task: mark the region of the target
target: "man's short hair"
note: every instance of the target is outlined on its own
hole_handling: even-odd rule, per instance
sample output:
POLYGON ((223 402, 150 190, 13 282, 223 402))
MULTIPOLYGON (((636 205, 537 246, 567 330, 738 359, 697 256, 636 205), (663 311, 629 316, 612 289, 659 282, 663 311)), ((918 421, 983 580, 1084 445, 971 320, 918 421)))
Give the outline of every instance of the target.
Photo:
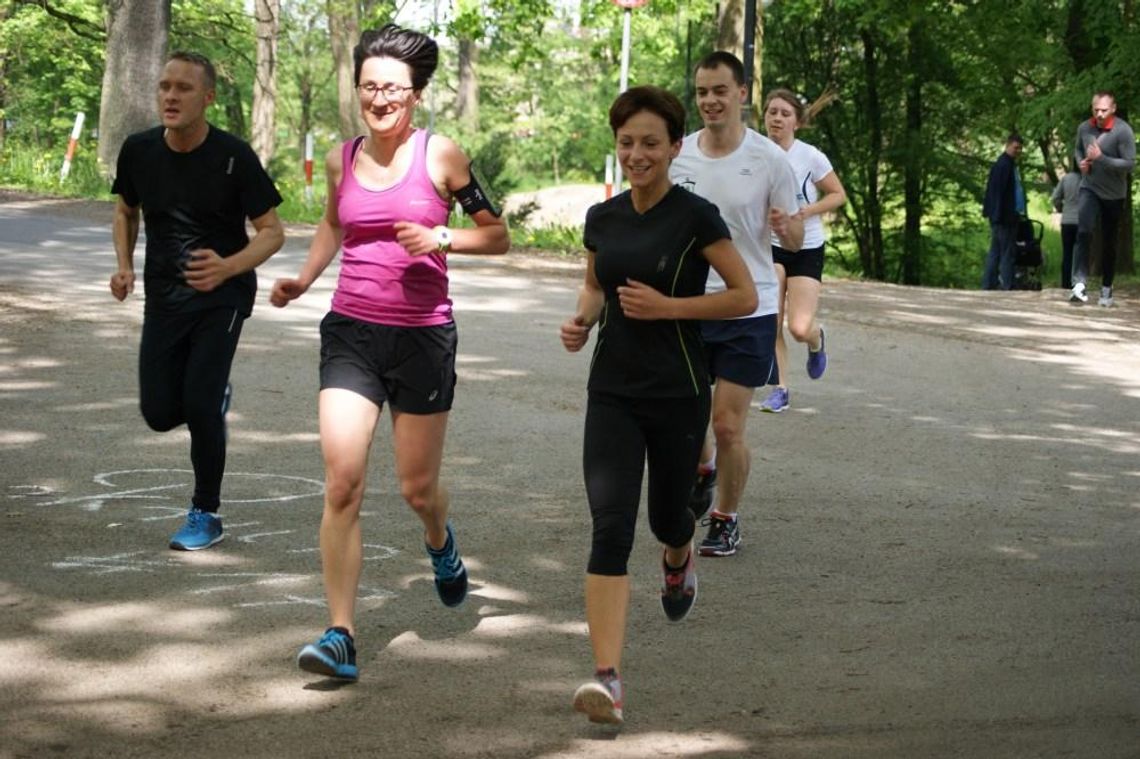
POLYGON ((730 52, 726 51, 715 51, 706 55, 697 62, 696 70, 713 70, 720 66, 725 66, 730 69, 735 83, 739 86, 744 86, 745 82, 744 66, 740 59, 730 52))
POLYGON ((193 64, 202 68, 206 87, 207 90, 212 90, 216 88, 216 81, 217 77, 215 68, 209 59, 205 56, 199 53, 188 51, 179 50, 171 53, 167 58, 167 62, 177 60, 193 64))
POLYGON ((1024 142, 1020 134, 1015 132, 1011 132, 1008 136, 1006 141, 1006 145, 1015 144, 1024 145, 1024 142))

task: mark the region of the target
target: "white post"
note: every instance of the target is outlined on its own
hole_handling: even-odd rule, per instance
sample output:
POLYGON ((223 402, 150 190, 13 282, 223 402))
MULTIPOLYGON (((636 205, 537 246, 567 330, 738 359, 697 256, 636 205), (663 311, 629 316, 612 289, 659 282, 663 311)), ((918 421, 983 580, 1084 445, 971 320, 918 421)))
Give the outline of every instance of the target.
POLYGON ((313 134, 310 132, 306 134, 305 143, 304 169, 305 175, 305 186, 304 195, 306 204, 312 203, 313 194, 313 134))
POLYGON ((605 199, 609 200, 613 195, 614 169, 614 156, 612 153, 605 156, 605 199))
POLYGON ((80 136, 85 117, 85 112, 78 112, 76 118, 73 129, 71 133, 67 150, 60 174, 60 181, 65 180, 69 174, 77 143, 80 136))
MULTIPOLYGON (((631 20, 632 12, 631 8, 625 8, 623 15, 623 27, 619 94, 624 93, 628 88, 629 63, 630 53, 631 20)), ((622 170, 619 162, 615 161, 615 178, 614 187, 620 193, 622 182, 622 170)))

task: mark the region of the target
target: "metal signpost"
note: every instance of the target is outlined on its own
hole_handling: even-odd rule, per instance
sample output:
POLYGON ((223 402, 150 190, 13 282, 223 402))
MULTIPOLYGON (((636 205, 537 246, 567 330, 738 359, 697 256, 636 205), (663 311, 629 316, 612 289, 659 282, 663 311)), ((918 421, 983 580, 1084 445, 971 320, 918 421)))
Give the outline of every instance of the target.
MULTIPOLYGON (((633 9, 647 5, 650 0, 612 0, 614 4, 624 9, 623 18, 623 28, 619 95, 628 89, 629 60, 630 52, 631 18, 633 9)), ((620 162, 614 160, 615 167, 613 188, 615 192, 620 192, 622 181, 622 173, 620 162)))

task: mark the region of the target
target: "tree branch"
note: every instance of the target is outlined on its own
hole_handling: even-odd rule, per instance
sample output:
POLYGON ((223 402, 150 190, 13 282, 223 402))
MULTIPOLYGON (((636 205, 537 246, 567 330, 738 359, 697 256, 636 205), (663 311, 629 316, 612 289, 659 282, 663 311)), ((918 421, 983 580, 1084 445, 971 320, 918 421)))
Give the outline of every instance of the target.
POLYGON ((106 31, 102 26, 80 17, 62 10, 50 4, 49 0, 15 0, 19 4, 33 6, 42 9, 47 15, 65 22, 72 32, 83 38, 102 43, 106 43, 106 31))

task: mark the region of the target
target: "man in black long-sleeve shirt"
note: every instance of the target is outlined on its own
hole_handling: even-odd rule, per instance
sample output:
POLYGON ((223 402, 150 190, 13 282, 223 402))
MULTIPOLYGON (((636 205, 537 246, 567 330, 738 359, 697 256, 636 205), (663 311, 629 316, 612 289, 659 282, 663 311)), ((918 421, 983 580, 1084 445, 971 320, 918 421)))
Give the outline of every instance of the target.
POLYGON ((1022 138, 1015 133, 1008 136, 1003 152, 993 164, 989 173, 983 207, 983 215, 989 219, 991 227, 991 245, 986 258, 982 286, 988 290, 997 289, 1008 290, 1012 288, 1016 250, 1015 245, 1019 222, 1025 210, 1025 198, 1016 163, 1022 152, 1022 138))

